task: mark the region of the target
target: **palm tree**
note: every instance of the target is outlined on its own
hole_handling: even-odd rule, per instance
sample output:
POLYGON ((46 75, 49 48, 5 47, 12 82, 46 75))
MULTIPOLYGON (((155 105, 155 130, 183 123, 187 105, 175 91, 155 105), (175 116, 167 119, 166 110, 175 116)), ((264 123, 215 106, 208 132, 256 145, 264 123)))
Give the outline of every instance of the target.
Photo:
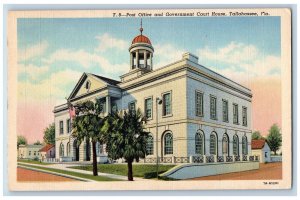
POLYGON ((81 144, 81 143, 85 138, 88 143, 91 138, 92 145, 93 159, 92 157, 93 165, 93 175, 96 176, 98 175, 97 163, 96 150, 96 143, 103 140, 103 135, 101 131, 104 122, 103 118, 99 117, 102 109, 98 101, 95 104, 91 101, 88 101, 81 103, 74 106, 76 109, 76 116, 72 121, 72 125, 73 129, 72 132, 72 136, 78 140, 77 145, 81 144))
POLYGON ((146 139, 149 133, 145 131, 144 125, 146 122, 146 118, 142 115, 140 109, 132 111, 126 112, 113 113, 108 116, 105 121, 104 125, 102 129, 104 133, 104 138, 106 145, 106 149, 110 158, 115 159, 123 158, 126 160, 128 168, 128 180, 133 182, 132 164, 134 160, 139 161, 139 158, 144 158, 146 153, 146 139))

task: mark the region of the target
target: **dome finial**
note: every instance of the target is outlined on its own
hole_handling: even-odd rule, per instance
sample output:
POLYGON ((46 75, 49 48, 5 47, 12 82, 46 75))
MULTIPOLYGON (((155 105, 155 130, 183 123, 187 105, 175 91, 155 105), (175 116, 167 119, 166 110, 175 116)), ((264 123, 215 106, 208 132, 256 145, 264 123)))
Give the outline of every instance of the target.
POLYGON ((143 29, 142 24, 142 19, 141 17, 141 21, 140 26, 141 24, 140 30, 142 36, 143 29))

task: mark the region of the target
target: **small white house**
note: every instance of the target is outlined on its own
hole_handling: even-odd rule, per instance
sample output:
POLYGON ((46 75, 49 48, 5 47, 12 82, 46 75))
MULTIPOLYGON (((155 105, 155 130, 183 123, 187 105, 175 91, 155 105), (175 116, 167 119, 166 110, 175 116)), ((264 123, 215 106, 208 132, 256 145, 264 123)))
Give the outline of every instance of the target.
POLYGON ((53 144, 48 144, 39 150, 40 154, 40 160, 44 161, 52 158, 53 160, 55 157, 55 145, 53 144))
POLYGON ((33 159, 38 158, 40 157, 40 153, 39 150, 44 146, 42 145, 20 145, 18 151, 18 158, 21 159, 33 159))
POLYGON ((260 160, 261 163, 270 162, 271 162, 271 151, 269 146, 265 140, 263 139, 259 139, 261 140, 252 140, 251 145, 252 151, 252 155, 256 155, 259 156, 260 160))

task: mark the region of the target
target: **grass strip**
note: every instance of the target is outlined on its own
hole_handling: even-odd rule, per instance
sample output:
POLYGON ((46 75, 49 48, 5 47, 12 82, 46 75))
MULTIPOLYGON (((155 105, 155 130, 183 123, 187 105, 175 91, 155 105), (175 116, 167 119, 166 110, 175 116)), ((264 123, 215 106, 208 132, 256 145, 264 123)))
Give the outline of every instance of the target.
POLYGON ((52 165, 52 163, 46 163, 38 161, 32 160, 17 160, 17 162, 28 163, 32 164, 47 165, 52 165))
POLYGON ((40 169, 52 172, 60 173, 62 174, 74 176, 76 177, 88 179, 96 181, 123 181, 119 179, 117 179, 111 178, 103 176, 96 176, 85 174, 80 173, 76 172, 73 172, 65 170, 55 169, 43 167, 37 166, 28 165, 21 163, 17 163, 21 166, 24 166, 33 168, 40 169))
MULTIPOLYGON (((137 165, 133 165, 133 176, 136 177, 142 177, 147 179, 156 178, 157 174, 156 169, 156 165, 142 164, 135 164, 137 165)), ((98 164, 98 171, 105 173, 120 175, 127 176, 127 165, 125 164, 98 164)), ((159 165, 159 174, 163 173, 174 167, 176 165, 159 165)), ((85 166, 80 166, 68 167, 70 168, 84 170, 88 171, 92 171, 92 165, 83 165, 85 166)))

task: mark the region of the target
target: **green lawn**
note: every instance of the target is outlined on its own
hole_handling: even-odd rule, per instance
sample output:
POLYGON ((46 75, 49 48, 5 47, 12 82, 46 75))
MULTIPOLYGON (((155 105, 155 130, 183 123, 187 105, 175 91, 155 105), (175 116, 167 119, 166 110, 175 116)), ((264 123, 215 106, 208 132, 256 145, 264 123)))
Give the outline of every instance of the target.
POLYGON ((81 178, 89 179, 97 181, 121 181, 123 180, 115 179, 103 176, 96 176, 85 174, 75 172, 65 171, 67 170, 54 169, 45 167, 35 166, 24 164, 19 163, 18 165, 23 166, 25 166, 33 168, 45 170, 47 171, 59 173, 73 176, 81 178))
POLYGON ((50 165, 53 163, 46 163, 38 161, 32 160, 17 160, 17 162, 28 163, 33 164, 46 165, 50 165))
MULTIPOLYGON (((156 176, 156 165, 142 164, 134 164, 133 167, 133 176, 146 178, 148 179, 157 177, 156 176)), ((98 164, 98 168, 99 172, 114 174, 120 175, 127 176, 127 164, 98 164)), ((163 173, 168 170, 175 166, 176 165, 159 165, 159 174, 163 173)), ((92 171, 92 165, 86 165, 84 166, 79 166, 69 167, 71 168, 85 170, 92 171)))

